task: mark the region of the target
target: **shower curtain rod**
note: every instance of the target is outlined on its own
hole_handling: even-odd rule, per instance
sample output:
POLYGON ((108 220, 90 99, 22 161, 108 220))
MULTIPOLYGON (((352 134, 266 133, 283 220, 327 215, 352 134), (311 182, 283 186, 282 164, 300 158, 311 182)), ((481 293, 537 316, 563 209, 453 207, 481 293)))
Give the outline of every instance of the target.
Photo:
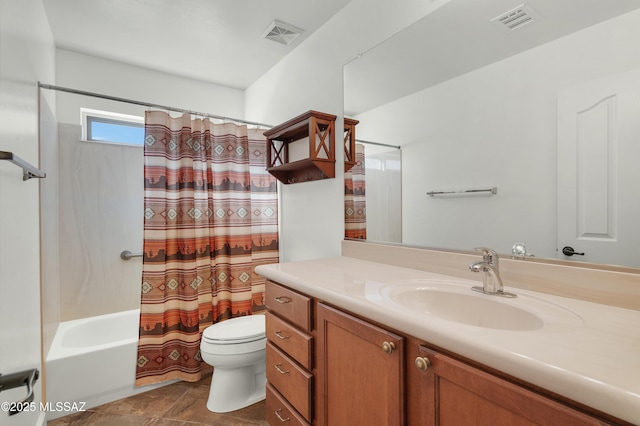
POLYGON ((381 143, 368 141, 356 139, 355 143, 356 142, 374 145, 379 146, 394 148, 400 150, 401 150, 401 146, 381 143))
POLYGON ((232 121, 249 125, 253 125, 261 127, 272 128, 272 125, 233 118, 194 111, 157 104, 139 101, 123 98, 106 95, 80 90, 59 86, 41 83, 39 82, 38 84, 40 88, 51 90, 60 91, 74 94, 88 96, 108 100, 122 102, 147 107, 157 108, 175 112, 190 114, 210 118, 232 121))

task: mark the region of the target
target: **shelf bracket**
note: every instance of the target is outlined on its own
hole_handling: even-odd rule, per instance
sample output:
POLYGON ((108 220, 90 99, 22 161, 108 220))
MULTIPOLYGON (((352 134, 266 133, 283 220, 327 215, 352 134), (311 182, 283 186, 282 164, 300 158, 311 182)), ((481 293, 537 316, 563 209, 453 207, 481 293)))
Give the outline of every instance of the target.
POLYGON ((7 160, 14 164, 23 169, 23 182, 32 178, 46 178, 46 173, 38 169, 20 158, 11 152, 4 151, 0 151, 0 160, 7 160))

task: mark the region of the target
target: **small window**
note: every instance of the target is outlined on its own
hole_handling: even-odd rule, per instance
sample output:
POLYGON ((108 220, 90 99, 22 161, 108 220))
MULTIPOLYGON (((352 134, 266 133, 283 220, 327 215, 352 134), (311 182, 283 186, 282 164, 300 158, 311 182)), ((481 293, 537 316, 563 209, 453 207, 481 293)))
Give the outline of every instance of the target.
POLYGON ((144 138, 144 118, 142 117, 89 109, 81 108, 82 122, 83 140, 92 142, 109 143, 139 146, 143 146, 144 138))

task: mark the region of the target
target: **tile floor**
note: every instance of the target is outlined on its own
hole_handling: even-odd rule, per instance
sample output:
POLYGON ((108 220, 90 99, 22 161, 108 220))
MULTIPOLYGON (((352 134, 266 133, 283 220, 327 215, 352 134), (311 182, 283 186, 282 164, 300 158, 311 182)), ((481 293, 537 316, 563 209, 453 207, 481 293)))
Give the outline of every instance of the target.
POLYGON ((265 419, 265 401, 258 403, 244 409, 224 414, 212 413, 206 407, 211 378, 210 373, 195 383, 180 382, 99 406, 88 410, 56 419, 48 422, 48 426, 203 426, 207 425, 226 426, 245 426, 259 425, 264 426, 268 424, 265 419))

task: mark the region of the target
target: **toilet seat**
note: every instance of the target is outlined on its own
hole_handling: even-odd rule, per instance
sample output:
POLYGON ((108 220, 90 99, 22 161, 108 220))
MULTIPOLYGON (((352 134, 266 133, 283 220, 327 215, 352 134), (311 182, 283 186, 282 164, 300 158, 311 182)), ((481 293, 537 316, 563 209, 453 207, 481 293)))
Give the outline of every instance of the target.
POLYGON ((234 345, 252 342, 262 340, 266 338, 265 325, 265 317, 262 315, 252 315, 250 316, 238 317, 212 325, 206 328, 203 333, 202 340, 207 343, 218 345, 234 345))

